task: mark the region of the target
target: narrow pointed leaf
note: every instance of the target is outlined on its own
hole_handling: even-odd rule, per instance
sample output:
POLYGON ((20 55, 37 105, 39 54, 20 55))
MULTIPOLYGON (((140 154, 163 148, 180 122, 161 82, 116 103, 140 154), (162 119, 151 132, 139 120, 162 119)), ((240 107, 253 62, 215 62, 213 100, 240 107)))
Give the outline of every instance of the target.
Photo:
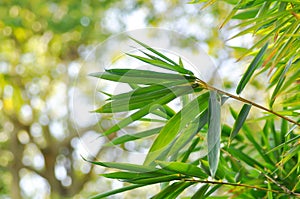
POLYGON ((264 166, 259 162, 251 157, 247 154, 243 153, 240 149, 237 149, 230 147, 226 149, 228 150, 227 151, 234 157, 244 162, 250 166, 254 168, 257 168, 264 169, 264 166))
POLYGON ((244 123, 245 122, 251 108, 251 105, 249 104, 244 104, 240 112, 237 117, 231 132, 230 137, 230 141, 237 135, 239 131, 242 127, 244 123))
POLYGON ((172 190, 174 191, 170 193, 171 194, 164 199, 171 199, 178 198, 178 197, 185 189, 194 184, 197 184, 194 182, 183 182, 185 183, 181 185, 183 186, 180 186, 176 189, 172 190))
POLYGON ((276 99, 277 95, 279 92, 285 80, 285 76, 290 67, 291 67, 293 59, 295 58, 293 56, 288 62, 286 66, 281 74, 274 90, 271 97, 270 103, 270 107, 272 107, 276 99))
POLYGON ((220 152, 220 147, 221 127, 221 97, 214 91, 210 91, 209 106, 209 116, 208 127, 207 140, 208 154, 208 158, 211 176, 213 176, 214 177, 218 167, 220 152))
POLYGON ((108 135, 121 129, 138 120, 148 114, 151 110, 155 110, 159 108, 162 105, 166 104, 174 99, 179 96, 183 94, 188 93, 191 88, 189 87, 184 87, 181 89, 176 93, 169 93, 168 95, 164 96, 156 101, 151 103, 144 107, 139 110, 128 117, 122 120, 117 124, 116 124, 106 131, 101 134, 103 135, 108 135))
POLYGON ((187 182, 176 182, 172 184, 163 189, 162 191, 155 195, 156 196, 151 197, 151 199, 165 199, 169 196, 175 191, 173 190, 177 190, 180 187, 184 185, 187 182))
POLYGON ((131 37, 130 37, 132 40, 144 47, 148 50, 157 55, 163 59, 167 61, 175 66, 177 66, 177 63, 175 62, 171 59, 167 57, 161 53, 157 51, 149 46, 131 37))
POLYGON ((155 60, 140 56, 131 54, 126 54, 137 59, 139 59, 139 60, 149 64, 155 66, 166 69, 180 73, 184 74, 193 75, 193 73, 192 72, 181 67, 177 65, 175 66, 168 63, 164 62, 160 60, 155 59, 155 60))
POLYGON ((244 74, 238 85, 237 90, 236 88, 236 93, 239 94, 241 93, 250 79, 256 69, 259 67, 263 57, 267 49, 268 45, 268 43, 266 43, 261 49, 253 60, 244 74))
POLYGON ((125 143, 131 141, 143 138, 156 134, 160 131, 162 127, 158 127, 153 129, 144 131, 139 133, 133 134, 126 134, 120 137, 118 137, 112 140, 108 145, 117 145, 125 143))
POLYGON ((145 185, 160 183, 165 182, 169 182, 175 180, 180 180, 184 178, 185 177, 180 176, 176 174, 173 174, 169 175, 161 176, 150 178, 129 180, 126 182, 129 182, 135 184, 145 184, 145 185))
POLYGON ((195 136, 204 126, 207 123, 208 119, 208 111, 206 110, 192 122, 190 123, 184 131, 185 132, 179 135, 179 136, 173 145, 168 154, 168 155, 172 155, 177 153, 192 140, 195 136))
POLYGON ((185 128, 187 124, 193 120, 198 115, 207 107, 207 103, 208 93, 205 93, 199 96, 187 105, 179 112, 170 119, 160 132, 158 136, 155 140, 149 151, 145 161, 144 163, 145 165, 154 163, 152 162, 157 159, 163 151, 167 149, 169 144, 171 143, 180 131, 185 128))
POLYGON ((147 78, 149 77, 154 78, 165 79, 169 79, 180 80, 184 78, 184 77, 194 79, 192 80, 193 82, 195 78, 178 74, 168 73, 158 72, 146 70, 130 69, 108 69, 110 70, 106 70, 106 72, 118 75, 132 77, 143 77, 147 78))
POLYGON ((155 168, 156 167, 140 165, 128 163, 124 163, 108 162, 104 162, 90 161, 86 159, 83 159, 86 161, 96 165, 102 166, 108 168, 112 168, 129 171, 134 172, 145 172, 143 173, 150 172, 154 172, 166 175, 171 174, 173 173, 168 171, 155 168))
POLYGON ((135 184, 137 185, 132 185, 123 187, 119 189, 117 189, 104 193, 99 194, 91 197, 88 199, 99 199, 107 197, 113 195, 127 191, 135 189, 143 186, 147 186, 148 185, 140 184, 135 184))
POLYGON ((206 184, 204 185, 198 189, 198 191, 193 195, 191 199, 197 199, 204 198, 204 195, 209 188, 210 187, 209 184, 206 184))
POLYGON ((128 92, 115 95, 111 96, 111 100, 125 100, 130 97, 138 96, 142 96, 147 95, 147 94, 152 95, 153 92, 156 92, 160 90, 167 89, 171 89, 176 86, 183 84, 185 84, 188 82, 185 80, 177 80, 179 81, 175 81, 167 83, 163 83, 157 82, 159 83, 151 85, 144 87, 138 87, 133 90, 128 92))
MULTIPOLYGON (((111 173, 102 174, 100 175, 106 178, 117 179, 121 180, 120 179, 124 180, 136 179, 152 178, 154 176, 159 176, 163 175, 161 173, 151 172, 140 173, 132 172, 115 172, 111 173)), ((167 173, 166 175, 168 175, 167 173)))
POLYGON ((209 176, 198 167, 188 163, 176 162, 172 162, 156 161, 156 162, 162 169, 178 173, 184 175, 192 177, 196 177, 201 179, 205 179, 209 176))

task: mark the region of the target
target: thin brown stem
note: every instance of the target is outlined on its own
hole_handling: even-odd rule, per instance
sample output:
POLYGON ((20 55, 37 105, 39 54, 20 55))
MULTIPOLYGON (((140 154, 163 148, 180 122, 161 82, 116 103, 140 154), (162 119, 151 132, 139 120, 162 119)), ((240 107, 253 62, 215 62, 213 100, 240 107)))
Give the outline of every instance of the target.
POLYGON ((184 179, 184 181, 192 182, 196 182, 208 184, 219 184, 229 186, 243 187, 246 188, 255 189, 265 191, 276 193, 286 193, 284 194, 299 196, 300 194, 292 192, 289 191, 289 192, 275 190, 262 187, 254 186, 255 185, 250 185, 238 183, 233 183, 221 181, 216 181, 204 180, 186 179, 184 179))
POLYGON ((300 123, 297 122, 287 117, 273 111, 267 108, 256 103, 246 99, 239 96, 234 95, 216 88, 212 86, 211 86, 199 79, 197 79, 196 82, 202 87, 206 89, 215 91, 219 93, 227 96, 231 98, 235 99, 239 101, 253 105, 255 107, 268 112, 279 117, 288 121, 300 127, 300 123))

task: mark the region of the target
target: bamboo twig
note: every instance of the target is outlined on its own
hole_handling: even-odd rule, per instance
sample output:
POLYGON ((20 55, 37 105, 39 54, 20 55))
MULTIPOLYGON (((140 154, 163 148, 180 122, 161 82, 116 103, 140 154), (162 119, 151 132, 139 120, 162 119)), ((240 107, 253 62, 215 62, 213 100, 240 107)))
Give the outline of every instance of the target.
POLYGON ((191 182, 195 182, 209 184, 217 184, 229 186, 243 187, 246 188, 255 189, 265 191, 276 193, 284 193, 289 195, 300 196, 300 194, 293 192, 289 192, 281 191, 265 188, 252 185, 243 184, 239 183, 233 183, 221 181, 216 181, 204 180, 186 179, 182 179, 185 181, 191 182))
POLYGON ((268 112, 279 117, 288 121, 300 127, 300 123, 297 122, 287 117, 273 111, 267 108, 256 103, 246 99, 239 96, 234 95, 227 92, 221 90, 209 85, 203 81, 199 79, 196 79, 196 83, 198 84, 205 89, 212 90, 218 92, 220 94, 222 94, 234 99, 238 100, 239 101, 253 105, 255 107, 268 112))

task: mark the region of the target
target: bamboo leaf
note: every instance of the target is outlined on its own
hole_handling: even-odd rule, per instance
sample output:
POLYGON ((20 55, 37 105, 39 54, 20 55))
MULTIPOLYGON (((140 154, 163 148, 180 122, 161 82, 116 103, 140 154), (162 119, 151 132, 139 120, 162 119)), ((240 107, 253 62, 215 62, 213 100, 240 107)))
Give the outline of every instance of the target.
MULTIPOLYGON (((205 110, 203 113, 190 123, 184 131, 184 133, 180 134, 178 138, 176 140, 169 152, 168 155, 172 155, 177 153, 192 140, 199 131, 204 127, 208 120, 208 110, 205 110)), ((187 151, 186 154, 186 156, 188 156, 191 151, 187 151)), ((183 159, 184 161, 184 158, 183 159)))
POLYGON ((192 177, 196 177, 201 179, 205 179, 209 176, 198 167, 188 163, 176 162, 170 162, 158 161, 154 161, 163 169, 169 171, 176 172, 176 173, 192 177))
POLYGON ((149 46, 131 37, 130 38, 139 44, 144 47, 148 50, 157 55, 163 59, 167 61, 171 64, 173 64, 173 67, 177 69, 175 71, 185 74, 193 75, 193 73, 192 72, 181 67, 175 62, 171 59, 159 52, 155 50, 149 46))
POLYGON ((229 145, 231 141, 236 135, 237 135, 239 131, 242 127, 244 123, 245 122, 251 108, 251 105, 249 104, 244 104, 239 114, 236 119, 230 135, 229 145))
POLYGON ((196 183, 194 182, 185 182, 184 184, 171 192, 169 196, 164 199, 173 199, 178 197, 176 196, 179 196, 185 189, 194 184, 196 183))
POLYGON ((166 69, 180 73, 184 74, 193 75, 193 73, 188 70, 185 69, 177 65, 175 65, 175 66, 160 60, 155 59, 151 59, 144 57, 136 55, 126 53, 126 54, 139 60, 149 64, 155 66, 166 69))
POLYGON ((238 159, 244 162, 250 166, 254 168, 258 168, 263 171, 264 167, 261 163, 256 160, 252 158, 248 155, 242 152, 241 151, 241 150, 230 147, 226 149, 228 150, 227 151, 232 155, 238 159))
POLYGON ((185 184, 187 182, 176 182, 166 187, 160 192, 152 197, 150 198, 153 199, 166 199, 172 192, 185 184))
POLYGON ((243 12, 241 12, 233 16, 232 19, 247 19, 254 18, 257 14, 259 10, 257 9, 253 9, 251 10, 247 10, 243 12))
POLYGON ((213 176, 214 178, 217 169, 219 160, 220 152, 220 147, 221 127, 221 120, 220 122, 221 116, 221 97, 214 91, 210 91, 209 106, 209 114, 208 119, 209 117, 208 126, 207 140, 208 152, 208 158, 211 176, 213 176))
POLYGON ((153 78, 166 79, 181 80, 185 77, 187 79, 193 79, 190 81, 194 81, 195 79, 194 77, 177 74, 168 73, 158 72, 146 70, 130 69, 107 69, 106 72, 122 76, 135 77, 143 77, 147 78, 149 77, 153 78))
POLYGON ((143 186, 147 186, 148 185, 139 184, 137 185, 132 185, 123 187, 119 189, 117 189, 104 193, 99 194, 91 197, 88 199, 99 199, 107 197, 113 195, 124 192, 126 191, 135 189, 143 186))
POLYGON ((236 93, 239 94, 240 94, 250 79, 254 72, 260 65, 262 59, 267 49, 268 45, 268 43, 266 43, 261 49, 253 60, 244 74, 238 85, 237 90, 236 88, 236 93))
POLYGON ((140 172, 144 173, 149 172, 154 172, 158 173, 162 175, 166 175, 171 174, 173 173, 165 170, 158 169, 154 167, 150 166, 139 165, 127 163, 123 163, 107 162, 103 162, 91 161, 84 158, 82 158, 86 161, 90 163, 108 168, 112 168, 129 171, 134 172, 140 172))
POLYGON ((104 178, 119 179, 126 180, 133 179, 137 179, 152 178, 154 176, 159 176, 163 175, 161 173, 151 172, 142 173, 130 172, 115 172, 111 173, 101 174, 101 176, 106 177, 104 178))
POLYGON ((286 66, 280 76, 277 84, 276 85, 276 86, 272 94, 270 102, 270 107, 272 107, 276 99, 277 95, 279 92, 285 80, 285 76, 290 67, 291 67, 293 59, 295 58, 293 56, 288 62, 286 66))
POLYGON ((185 177, 180 176, 176 174, 172 174, 170 175, 160 176, 156 177, 140 179, 127 180, 127 182, 129 182, 135 184, 143 184, 147 185, 159 183, 165 182, 169 182, 175 180, 180 180, 184 178, 185 177))
POLYGON ((205 193, 209 188, 210 187, 209 184, 205 184, 199 188, 197 192, 193 195, 191 199, 199 199, 202 198, 200 199, 204 198, 204 195, 205 193))
POLYGON ((175 81, 167 83, 149 85, 149 86, 142 87, 138 87, 133 90, 128 92, 115 95, 111 96, 110 100, 125 100, 130 97, 139 96, 143 96, 149 94, 149 95, 160 90, 167 89, 171 89, 175 86, 182 84, 186 84, 188 82, 184 80, 183 81, 179 80, 180 81, 175 81))
POLYGON ((118 137, 114 139, 105 146, 117 145, 125 143, 131 141, 143 138, 153 135, 157 134, 161 129, 163 127, 159 127, 157 128, 156 128, 144 131, 139 133, 133 134, 126 134, 120 137, 118 137))
POLYGON ((152 164, 154 160, 157 160, 161 153, 166 150, 168 146, 174 139, 181 130, 185 128, 187 124, 193 120, 198 115, 207 107, 207 103, 208 93, 205 93, 199 96, 187 105, 180 111, 170 119, 167 123, 162 129, 152 145, 148 153, 144 163, 145 165, 152 164))
POLYGON ((189 87, 182 87, 178 92, 170 93, 165 96, 164 96, 156 101, 153 102, 142 108, 141 109, 122 120, 117 124, 116 124, 109 129, 102 133, 103 136, 108 135, 121 129, 138 120, 148 114, 151 110, 155 110, 159 108, 162 105, 167 103, 171 101, 177 97, 187 93, 190 92, 191 88, 189 87))
POLYGON ((176 182, 168 186, 163 190, 159 193, 152 197, 150 198, 153 199, 172 199, 177 198, 177 196, 181 193, 188 187, 194 184, 194 182, 176 182))

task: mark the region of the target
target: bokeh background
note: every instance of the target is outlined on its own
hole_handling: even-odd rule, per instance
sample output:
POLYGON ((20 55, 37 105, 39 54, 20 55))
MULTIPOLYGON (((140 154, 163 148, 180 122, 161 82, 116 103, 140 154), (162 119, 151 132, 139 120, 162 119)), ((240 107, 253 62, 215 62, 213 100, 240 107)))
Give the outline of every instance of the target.
MULTIPOLYGON (((74 97, 78 103, 93 104, 95 99, 93 82, 86 74, 87 69, 83 66, 94 65, 95 70, 101 70, 102 65, 86 58, 90 51, 110 37, 121 32, 148 27, 158 27, 175 31, 190 39, 195 39, 210 56, 223 75, 224 86, 229 89, 234 86, 234 76, 238 77, 239 73, 228 73, 229 69, 223 66, 233 66, 237 55, 228 46, 245 46, 249 45, 249 40, 236 40, 225 43, 223 42, 233 32, 225 27, 220 32, 218 28, 230 8, 221 2, 217 2, 215 6, 201 9, 201 4, 188 4, 188 1, 170 0, 151 0, 147 1, 135 0, 78 0, 53 1, 35 0, 0 0, 0 7, 0 177, 0 198, 18 199, 23 198, 86 198, 91 195, 120 187, 123 183, 116 181, 108 181, 98 175, 105 170, 86 163, 81 157, 87 155, 111 160, 131 158, 122 154, 120 149, 101 147, 101 144, 108 142, 110 138, 99 138, 99 146, 88 152, 82 142, 99 135, 99 127, 108 128, 110 121, 109 116, 98 119, 86 110, 79 107, 74 111, 74 97)), ((119 198, 145 198, 154 192, 147 188, 117 196, 119 198)), ((188 41, 184 47, 189 48, 188 41)))

